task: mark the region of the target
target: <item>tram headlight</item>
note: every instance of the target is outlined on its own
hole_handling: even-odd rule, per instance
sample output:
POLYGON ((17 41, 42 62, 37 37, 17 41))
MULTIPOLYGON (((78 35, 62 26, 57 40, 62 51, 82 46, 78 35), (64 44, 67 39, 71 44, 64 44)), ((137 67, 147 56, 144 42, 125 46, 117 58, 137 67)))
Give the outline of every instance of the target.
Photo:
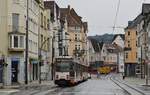
POLYGON ((67 79, 69 79, 69 75, 67 75, 67 79))
POLYGON ((56 75, 56 79, 60 78, 58 77, 60 76, 56 75))

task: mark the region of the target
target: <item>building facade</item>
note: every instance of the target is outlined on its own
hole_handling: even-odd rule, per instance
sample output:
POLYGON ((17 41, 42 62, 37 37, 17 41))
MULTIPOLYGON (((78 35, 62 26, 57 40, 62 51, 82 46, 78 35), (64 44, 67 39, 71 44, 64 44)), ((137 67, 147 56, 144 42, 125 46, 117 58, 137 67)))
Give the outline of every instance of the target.
POLYGON ((71 7, 69 5, 68 8, 61 8, 61 19, 63 19, 64 20, 66 25, 67 25, 66 28, 66 33, 68 37, 64 38, 69 42, 69 44, 67 48, 68 57, 71 57, 72 58, 79 63, 83 64, 84 65, 88 66, 88 61, 86 53, 87 55, 87 35, 88 29, 87 22, 83 22, 81 17, 77 14, 73 8, 69 8, 71 7))
POLYGON ((128 76, 135 76, 135 69, 138 62, 137 59, 137 31, 136 24, 136 20, 132 21, 129 21, 128 26, 129 27, 125 28, 125 50, 124 48, 125 52, 124 50, 125 54, 125 74, 128 76))

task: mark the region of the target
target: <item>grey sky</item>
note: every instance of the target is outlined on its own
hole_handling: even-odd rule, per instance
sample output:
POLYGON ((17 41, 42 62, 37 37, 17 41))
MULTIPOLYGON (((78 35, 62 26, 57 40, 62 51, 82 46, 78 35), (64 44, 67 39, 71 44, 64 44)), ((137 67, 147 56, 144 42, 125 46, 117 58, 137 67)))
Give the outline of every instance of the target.
MULTIPOLYGON (((112 29, 116 12, 118 0, 56 0, 56 1, 60 7, 67 7, 69 3, 73 9, 74 8, 78 14, 79 15, 83 17, 83 20, 88 21, 89 27, 89 34, 87 35, 92 35, 108 33, 124 33, 123 31, 125 30, 121 29, 115 29, 115 32, 112 32, 113 29, 112 29)), ((116 26, 126 27, 129 20, 133 20, 141 11, 142 5, 142 3, 146 3, 150 2, 150 0, 121 0, 120 8, 117 20, 116 26)))

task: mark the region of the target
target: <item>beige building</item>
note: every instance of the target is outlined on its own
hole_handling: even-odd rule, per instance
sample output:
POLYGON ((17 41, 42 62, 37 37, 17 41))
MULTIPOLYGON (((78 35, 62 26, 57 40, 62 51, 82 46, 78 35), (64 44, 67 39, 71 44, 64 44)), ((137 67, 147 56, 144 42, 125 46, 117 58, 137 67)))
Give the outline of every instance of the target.
POLYGON ((49 70, 51 74, 50 75, 51 78, 54 78, 52 77, 54 74, 53 64, 55 61, 55 59, 59 57, 59 52, 60 54, 59 47, 59 32, 61 28, 60 25, 60 18, 59 20, 60 16, 60 9, 58 5, 57 5, 55 1, 44 1, 44 6, 46 11, 48 11, 47 15, 48 15, 49 18, 48 18, 50 21, 50 27, 49 36, 50 34, 49 41, 50 48, 49 50, 50 64, 50 68, 49 70))
POLYGON ((24 57, 25 43, 25 39, 26 19, 26 6, 25 2, 21 2, 14 0, 13 1, 9 0, 1 0, 0 3, 1 8, 0 11, 2 11, 2 13, 0 15, 0 30, 1 36, 0 38, 2 38, 0 43, 3 45, 0 47, 1 53, 5 58, 5 62, 3 63, 8 64, 4 66, 3 72, 3 76, 2 76, 4 85, 10 85, 14 82, 24 83, 24 57), (15 9, 17 10, 14 10, 15 9))
MULTIPOLYGON (((19 1, 21 0, 1 0, 0 3, 0 12, 1 10, 0 19, 0 43, 2 44, 0 47, 1 55, 1 59, 5 59, 5 62, 0 62, 3 63, 7 64, 9 65, 5 65, 3 71, 3 76, 2 78, 2 73, 0 73, 0 78, 1 76, 0 82, 4 83, 6 85, 10 85, 15 82, 16 83, 21 83, 23 84, 25 80, 24 78, 25 74, 24 69, 25 71, 25 46, 26 48, 25 41, 26 28, 27 12, 27 3, 25 0, 19 1)), ((28 81, 31 81, 39 79, 38 78, 38 48, 39 50, 38 45, 39 45, 38 40, 39 34, 38 36, 39 30, 39 11, 42 6, 43 6, 42 1, 43 0, 29 0, 29 16, 28 20, 29 28, 28 26, 29 37, 28 41, 29 49, 28 69, 28 81)))
POLYGON ((87 22, 83 22, 82 19, 82 17, 81 17, 77 14, 73 8, 72 7, 71 9, 69 5, 68 8, 61 8, 61 18, 66 18, 67 28, 67 32, 69 36, 69 40, 68 55, 69 56, 73 58, 80 63, 84 65, 88 65, 88 59, 86 53, 87 55, 87 35, 88 29, 87 22))
POLYGON ((138 59, 137 46, 137 26, 136 28, 137 24, 137 20, 139 19, 136 19, 132 21, 129 21, 127 28, 125 28, 125 72, 127 76, 134 76, 135 74, 135 69, 138 62, 137 57, 138 59))
POLYGON ((41 8, 40 9, 40 20, 39 35, 39 58, 40 56, 42 57, 38 59, 41 59, 41 79, 44 80, 50 79, 51 75, 50 77, 51 72, 50 74, 51 69, 50 66, 51 68, 52 56, 52 39, 53 35, 52 37, 52 32, 50 28, 51 23, 50 19, 51 19, 50 15, 51 11, 47 9, 44 8, 44 1, 43 4, 41 8))

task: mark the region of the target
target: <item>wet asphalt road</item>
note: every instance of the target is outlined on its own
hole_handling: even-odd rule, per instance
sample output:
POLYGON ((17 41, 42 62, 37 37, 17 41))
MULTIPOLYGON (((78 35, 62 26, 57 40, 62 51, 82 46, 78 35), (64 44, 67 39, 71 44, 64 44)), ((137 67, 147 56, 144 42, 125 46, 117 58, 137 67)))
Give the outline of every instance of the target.
POLYGON ((48 95, 129 95, 128 93, 123 90, 114 83, 111 81, 109 76, 101 76, 101 78, 99 79, 95 79, 97 78, 91 79, 74 87, 66 88, 60 88, 55 91, 53 91, 49 93, 45 94, 48 95))
POLYGON ((112 75, 107 75, 105 76, 103 75, 99 78, 95 78, 89 79, 89 80, 78 85, 73 87, 68 87, 64 88, 56 86, 51 89, 48 87, 39 88, 38 90, 38 88, 34 89, 22 90, 16 93, 10 94, 8 95, 129 95, 129 94, 118 86, 112 81, 110 80, 110 76, 112 75))

